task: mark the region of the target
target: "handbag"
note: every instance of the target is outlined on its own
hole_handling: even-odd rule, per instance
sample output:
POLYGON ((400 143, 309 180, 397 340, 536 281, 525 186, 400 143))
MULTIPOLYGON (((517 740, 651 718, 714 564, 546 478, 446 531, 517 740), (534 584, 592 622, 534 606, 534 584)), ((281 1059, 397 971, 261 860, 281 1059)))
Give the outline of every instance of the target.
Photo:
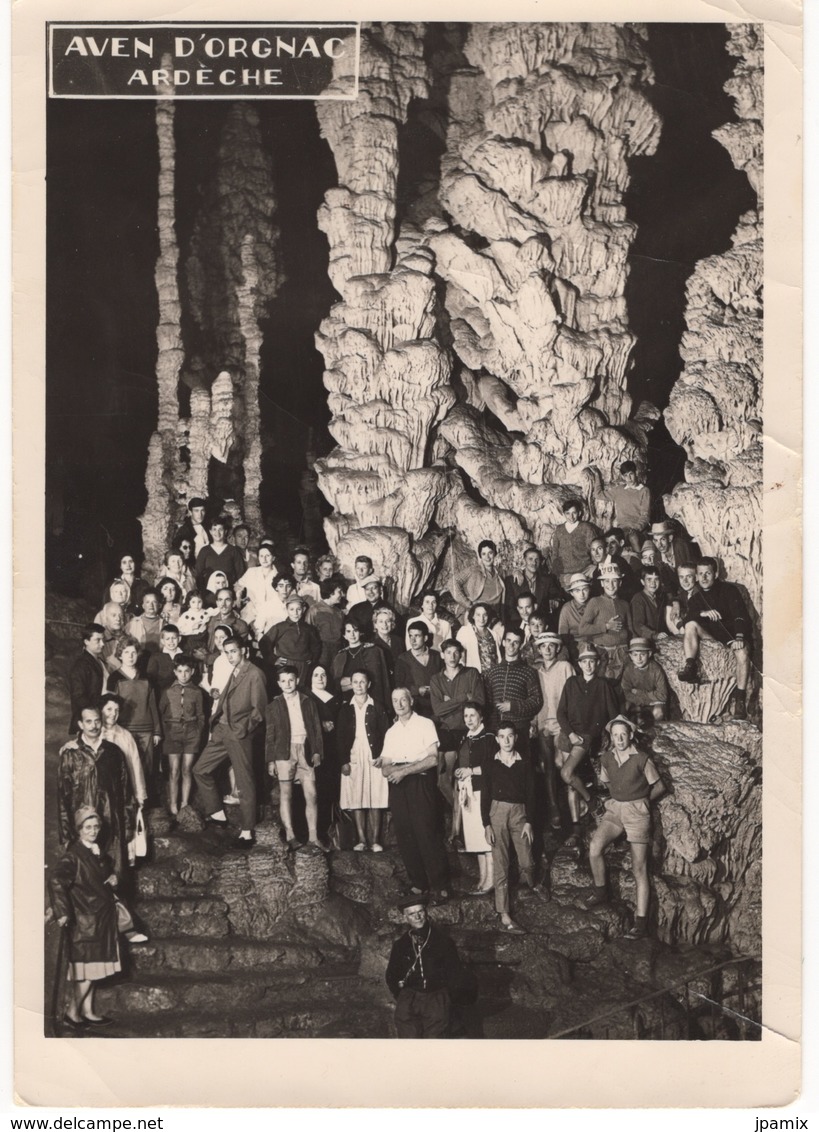
POLYGON ((355 824, 350 812, 343 810, 336 802, 333 807, 333 818, 329 832, 329 839, 333 849, 341 851, 348 851, 352 849, 357 840, 355 824))
POLYGON ((146 857, 148 852, 147 835, 146 827, 142 809, 138 808, 136 816, 134 842, 135 855, 138 857, 146 857))

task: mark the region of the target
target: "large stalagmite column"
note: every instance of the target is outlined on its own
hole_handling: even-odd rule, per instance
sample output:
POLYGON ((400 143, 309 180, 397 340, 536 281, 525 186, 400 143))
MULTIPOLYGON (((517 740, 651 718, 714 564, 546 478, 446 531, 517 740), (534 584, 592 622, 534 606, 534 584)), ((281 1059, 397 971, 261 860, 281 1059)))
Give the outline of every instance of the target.
POLYGON ((741 217, 728 252, 699 261, 687 285, 686 329, 680 351, 685 367, 672 393, 665 417, 670 435, 686 450, 685 482, 664 499, 667 512, 681 521, 706 553, 721 559, 727 578, 745 587, 758 616, 762 610, 762 313, 763 245, 762 241, 763 41, 756 24, 731 24, 728 51, 739 59, 734 74, 724 88, 732 95, 740 122, 724 125, 713 134, 727 149, 735 166, 746 171, 760 208, 741 217))
POLYGON ((447 152, 443 159, 440 199, 452 223, 427 222, 438 273, 446 280, 446 305, 469 399, 450 413, 438 432, 451 446, 450 455, 490 506, 482 508, 458 488, 439 513, 459 530, 473 550, 481 537, 515 538, 514 516, 525 535, 545 546, 562 517, 560 505, 570 493, 582 493, 597 512, 603 487, 614 479, 623 458, 643 459, 650 407, 634 412, 625 384, 633 340, 628 328, 624 291, 634 226, 627 221, 624 196, 629 181, 628 158, 655 150, 661 124, 641 89, 653 79, 640 30, 634 25, 556 24, 474 24, 463 50, 473 68, 452 76, 447 152), (488 407, 506 430, 494 429, 481 414, 488 407))
POLYGON ((155 279, 158 299, 157 354, 156 372, 158 396, 158 414, 157 429, 150 438, 146 474, 147 504, 142 516, 144 569, 148 575, 156 571, 169 544, 176 510, 174 478, 178 457, 179 408, 177 390, 184 357, 180 325, 181 309, 177 277, 179 255, 175 231, 174 175, 175 171, 174 103, 172 98, 157 100, 156 113, 159 165, 157 220, 159 241, 159 255, 155 271, 155 279))
MULTIPOLYGON (((356 553, 370 554, 379 573, 394 579, 396 600, 404 605, 431 572, 439 540, 425 538, 436 504, 446 489, 447 469, 429 466, 430 433, 455 399, 449 384, 450 359, 436 338, 436 298, 431 253, 421 245, 421 234, 407 227, 395 236, 399 130, 411 98, 425 96, 428 90, 420 27, 409 24, 362 28, 358 98, 354 101, 328 101, 317 104, 320 126, 336 157, 340 186, 327 192, 318 220, 330 244, 330 277, 342 298, 322 324, 316 340, 326 364, 325 380, 332 417, 329 429, 339 446, 316 464, 319 486, 336 511, 325 523, 328 543, 350 573, 356 553)), ((346 91, 353 79, 339 63, 332 89, 346 91)))

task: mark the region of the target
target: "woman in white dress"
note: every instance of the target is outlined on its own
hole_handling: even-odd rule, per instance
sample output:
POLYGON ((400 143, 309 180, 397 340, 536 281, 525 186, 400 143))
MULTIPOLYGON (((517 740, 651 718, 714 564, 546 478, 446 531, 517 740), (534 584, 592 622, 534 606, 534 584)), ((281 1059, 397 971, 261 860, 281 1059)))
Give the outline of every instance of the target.
POLYGON ((271 544, 263 542, 258 549, 258 565, 251 566, 236 583, 236 590, 240 597, 245 593, 248 602, 242 609, 242 618, 253 626, 257 640, 261 638, 267 630, 280 621, 281 602, 274 589, 273 584, 277 574, 271 544))
POLYGON ((499 622, 490 606, 484 603, 475 603, 468 612, 466 622, 455 636, 464 648, 466 653, 464 664, 468 667, 474 667, 480 672, 486 672, 491 665, 500 661, 502 655, 501 644, 503 637, 503 625, 499 622))
POLYGON ((381 852, 380 833, 382 811, 388 808, 389 794, 387 779, 373 763, 380 757, 389 722, 383 708, 369 695, 370 677, 364 670, 358 669, 351 674, 352 700, 340 707, 336 729, 339 759, 341 766, 340 807, 352 811, 358 838, 354 851, 365 851, 368 841, 372 852, 381 852))

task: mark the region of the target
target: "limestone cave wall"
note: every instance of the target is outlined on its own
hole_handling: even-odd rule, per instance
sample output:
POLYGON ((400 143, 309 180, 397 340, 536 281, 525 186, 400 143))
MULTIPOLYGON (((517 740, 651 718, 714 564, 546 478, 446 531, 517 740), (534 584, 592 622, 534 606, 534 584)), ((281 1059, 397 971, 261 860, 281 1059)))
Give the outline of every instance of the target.
POLYGON ((725 88, 734 100, 738 122, 727 123, 713 134, 727 150, 736 168, 744 170, 758 199, 758 208, 741 216, 728 251, 699 261, 687 285, 686 329, 679 349, 685 366, 664 415, 669 432, 686 451, 685 481, 664 499, 668 514, 680 520, 705 552, 721 559, 727 578, 745 587, 758 618, 762 611, 762 434, 763 132, 763 47, 761 25, 730 24, 728 50, 737 60, 735 71, 725 88))

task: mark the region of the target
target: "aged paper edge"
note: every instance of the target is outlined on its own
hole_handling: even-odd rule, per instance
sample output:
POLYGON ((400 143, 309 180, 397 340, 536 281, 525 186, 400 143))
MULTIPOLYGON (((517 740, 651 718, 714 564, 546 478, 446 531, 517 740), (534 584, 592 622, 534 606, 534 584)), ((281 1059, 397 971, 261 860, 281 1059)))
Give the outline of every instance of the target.
MULTIPOLYGON (((801 225, 801 9, 795 5, 674 0, 673 7, 658 0, 554 0, 546 11, 532 0, 504 7, 504 20, 764 21, 766 25, 765 182, 765 470, 764 489, 765 651, 764 919, 764 1037, 759 1043, 587 1043, 579 1050, 569 1043, 451 1042, 445 1054, 432 1044, 298 1040, 207 1040, 48 1040, 43 1037, 41 929, 43 751, 42 715, 45 271, 45 72, 44 27, 45 19, 224 19, 225 6, 201 2, 174 13, 155 0, 130 3, 83 0, 66 9, 34 0, 15 5, 13 28, 14 515, 15 839, 15 1087, 19 1104, 73 1106, 387 1106, 574 1107, 581 1095, 583 1107, 768 1106, 787 1104, 798 1095, 800 1078, 801 912, 801 225), (624 1098, 623 1075, 639 1053, 639 1079, 624 1098)), ((488 4, 349 5, 335 1, 306 9, 289 1, 274 11, 258 0, 244 0, 229 10, 231 19, 493 19, 498 11, 488 4)))

